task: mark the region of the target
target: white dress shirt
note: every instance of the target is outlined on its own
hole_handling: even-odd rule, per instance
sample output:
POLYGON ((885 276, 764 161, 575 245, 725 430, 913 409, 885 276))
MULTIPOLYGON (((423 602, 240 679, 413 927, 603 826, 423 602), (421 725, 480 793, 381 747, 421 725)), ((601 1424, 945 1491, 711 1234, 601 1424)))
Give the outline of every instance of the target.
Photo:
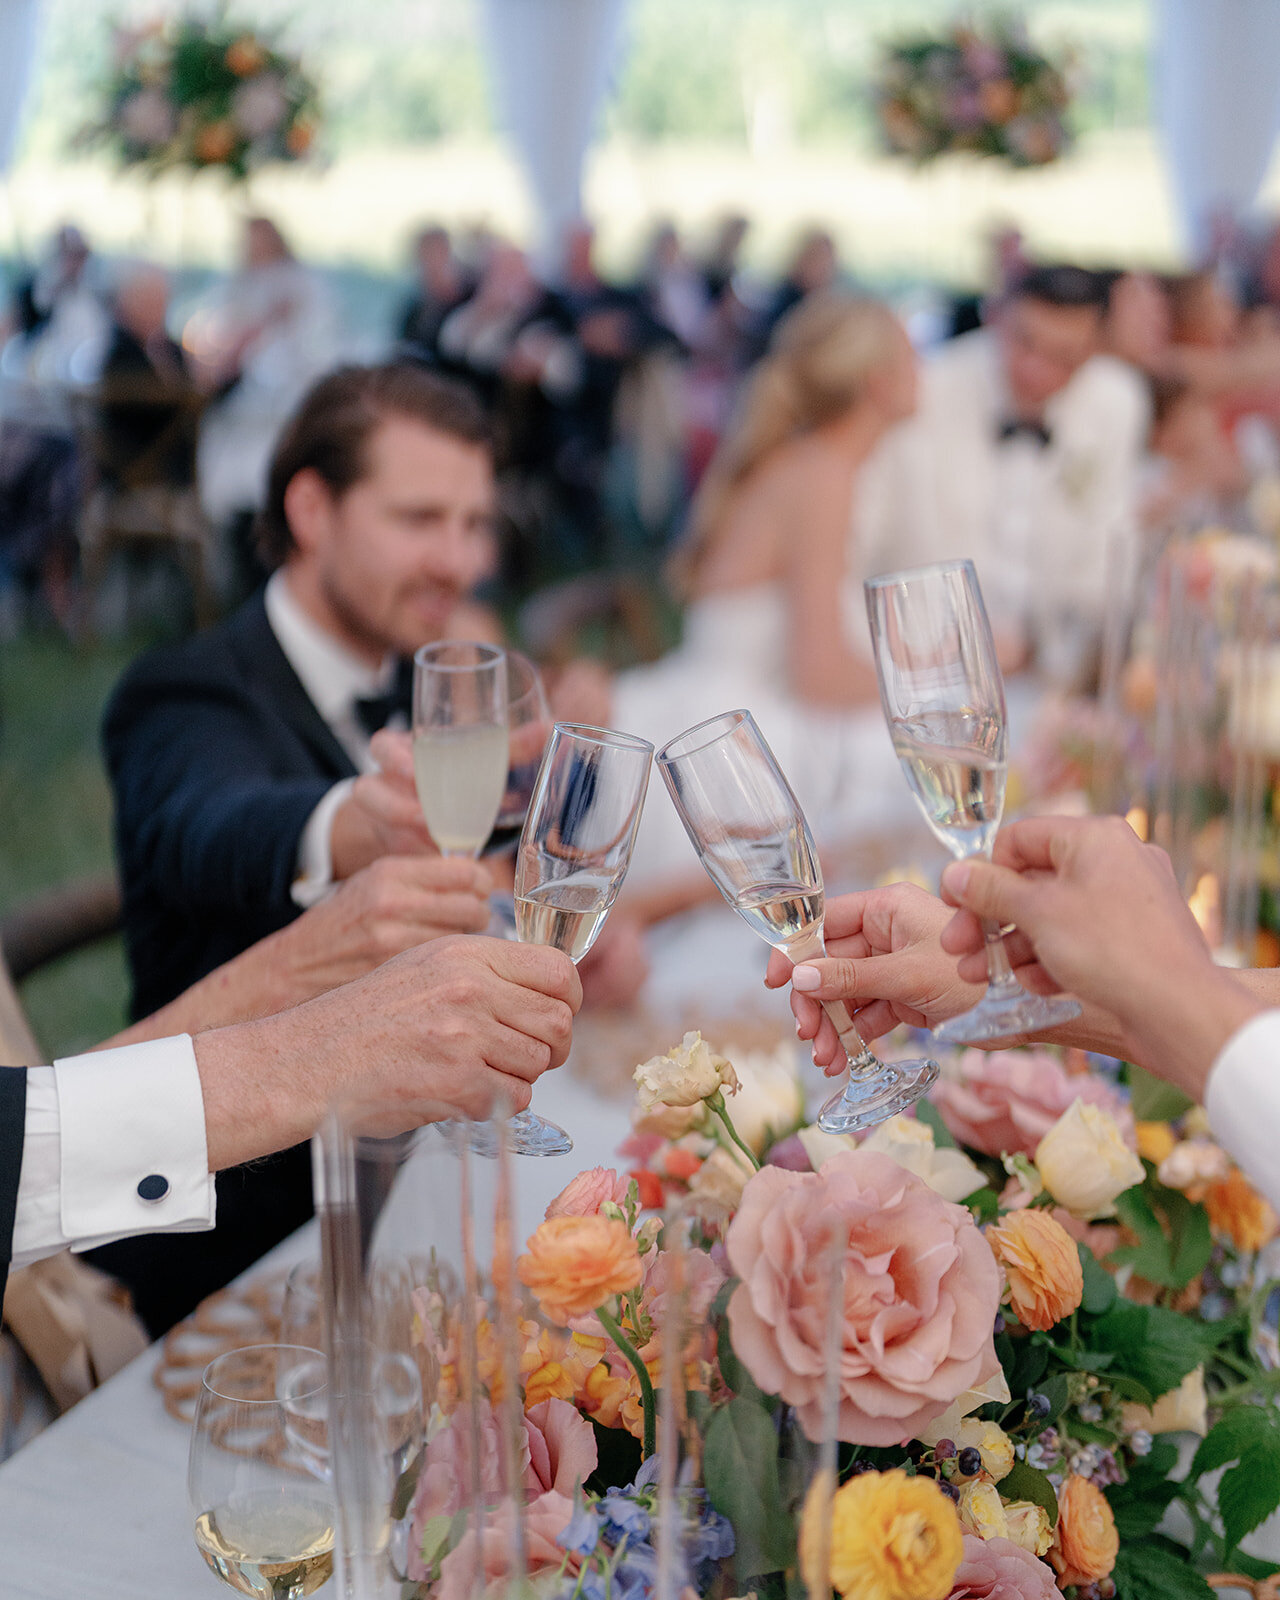
POLYGON ((1276 1210, 1280 1210, 1280 1162, 1276 1161, 1280 1141, 1280 1009, 1261 1012, 1239 1029, 1225 1045, 1212 1069, 1203 1098, 1214 1136, 1276 1210))
POLYGON ((1021 434, 1002 442, 1000 424, 1011 416, 997 335, 983 330, 946 343, 924 365, 918 414, 887 437, 862 474, 853 521, 861 571, 869 574, 951 558, 973 558, 996 626, 1032 626, 1069 611, 1098 625, 1118 578, 1128 575, 1136 546, 1135 493, 1149 410, 1141 382, 1126 365, 1102 354, 1089 359, 1045 408, 1048 445, 1021 434))
POLYGON ((28 1069, 24 1142, 13 1239, 13 1266, 18 1267, 62 1249, 85 1250, 137 1233, 202 1231, 215 1225, 215 1182, 209 1173, 202 1092, 191 1038, 184 1035, 64 1059, 28 1069))
MULTIPOLYGON (((291 593, 283 569, 270 577, 263 595, 268 621, 288 662, 315 706, 360 773, 377 770, 370 753, 370 737, 355 712, 355 701, 385 690, 395 663, 389 656, 377 670, 345 647, 304 611, 291 593)), ((337 782, 316 806, 301 835, 292 894, 295 903, 305 908, 319 901, 333 886, 331 840, 334 817, 352 790, 353 778, 337 782)))

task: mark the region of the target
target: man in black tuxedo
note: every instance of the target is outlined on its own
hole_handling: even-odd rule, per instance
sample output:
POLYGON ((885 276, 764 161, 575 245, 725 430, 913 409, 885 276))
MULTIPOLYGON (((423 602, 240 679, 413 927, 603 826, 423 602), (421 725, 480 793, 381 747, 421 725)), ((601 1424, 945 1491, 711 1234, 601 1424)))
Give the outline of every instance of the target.
MULTIPOLYGON (((369 752, 369 735, 393 709, 406 710, 411 652, 441 634, 490 561, 494 487, 486 418, 469 392, 415 365, 340 369, 315 385, 280 438, 270 472, 259 542, 274 572, 267 585, 222 624, 182 644, 148 656, 128 671, 108 706, 103 739, 116 803, 116 835, 135 1016, 149 1013, 257 940, 281 928, 333 887, 383 855, 419 855, 431 849, 415 793, 403 775, 378 773, 369 752)), ((305 1144, 253 1169, 219 1177, 219 1228, 210 1236, 132 1241, 97 1253, 97 1263, 126 1280, 151 1331, 160 1332, 311 1215, 309 1155, 305 1144)))

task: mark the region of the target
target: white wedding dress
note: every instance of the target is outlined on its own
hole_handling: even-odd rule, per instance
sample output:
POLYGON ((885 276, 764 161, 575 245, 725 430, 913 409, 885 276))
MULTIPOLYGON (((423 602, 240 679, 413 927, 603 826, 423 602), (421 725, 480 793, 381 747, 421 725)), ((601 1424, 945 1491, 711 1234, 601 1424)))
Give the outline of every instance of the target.
MULTIPOLYGON (((683 641, 677 649, 654 664, 620 673, 614 689, 613 726, 650 740, 658 747, 695 724, 728 710, 750 710, 798 796, 817 838, 846 838, 897 824, 914 809, 877 704, 844 712, 804 704, 788 692, 787 602, 780 585, 766 583, 700 598, 685 612, 683 641)), ((629 881, 651 884, 701 870, 658 773, 654 770, 629 881)), ((866 653, 860 586, 847 585, 844 608, 850 647, 866 653)))

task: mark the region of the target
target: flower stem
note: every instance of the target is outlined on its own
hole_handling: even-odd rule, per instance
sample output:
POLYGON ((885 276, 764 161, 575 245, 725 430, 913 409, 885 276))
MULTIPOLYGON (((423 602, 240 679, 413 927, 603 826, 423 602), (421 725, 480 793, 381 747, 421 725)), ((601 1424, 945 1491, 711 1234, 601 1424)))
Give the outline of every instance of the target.
POLYGON ((609 1310, 601 1306, 596 1313, 601 1324, 635 1371, 640 1385, 644 1418, 643 1455, 646 1460, 656 1452, 656 1402, 651 1378, 645 1365, 635 1348, 609 1310))
POLYGON ((738 1134, 729 1115, 722 1091, 717 1091, 715 1095, 705 1102, 723 1125, 731 1141, 746 1157, 753 1171, 760 1171, 760 1162, 738 1134))

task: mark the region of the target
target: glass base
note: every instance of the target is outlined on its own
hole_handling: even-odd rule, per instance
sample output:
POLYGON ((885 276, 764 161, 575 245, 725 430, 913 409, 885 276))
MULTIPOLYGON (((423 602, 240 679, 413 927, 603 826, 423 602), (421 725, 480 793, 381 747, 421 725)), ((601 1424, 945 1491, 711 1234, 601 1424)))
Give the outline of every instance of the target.
POLYGON ((512 1116, 508 1123, 508 1133, 510 1148, 514 1154, 529 1156, 554 1156, 570 1153, 574 1147, 573 1140, 564 1129, 526 1109, 512 1116))
POLYGON ((948 1020, 933 1031, 935 1039, 944 1044, 977 1044, 1028 1033, 1035 1033, 1073 1020, 1081 1015, 1081 1005, 1069 996, 1037 996, 1017 985, 1010 989, 991 987, 977 1006, 948 1020))
POLYGON ((921 1098, 938 1077, 939 1067, 936 1061, 925 1058, 885 1064, 873 1077, 861 1079, 853 1078, 823 1106, 816 1124, 825 1132, 836 1134, 854 1133, 878 1125, 905 1110, 921 1098))

